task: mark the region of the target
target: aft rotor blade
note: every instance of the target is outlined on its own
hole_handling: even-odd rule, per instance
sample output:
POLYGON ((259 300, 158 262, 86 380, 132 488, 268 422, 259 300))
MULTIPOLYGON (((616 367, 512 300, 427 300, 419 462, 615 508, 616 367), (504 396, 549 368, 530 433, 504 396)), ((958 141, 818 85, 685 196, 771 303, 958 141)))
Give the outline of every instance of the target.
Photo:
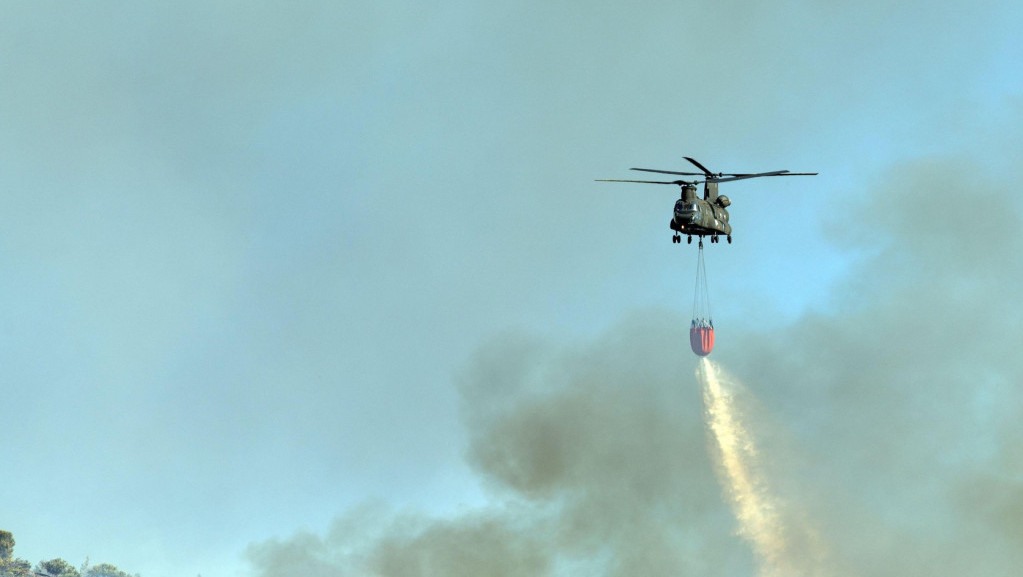
POLYGON ((682 181, 655 181, 633 180, 607 179, 597 179, 594 181, 603 182, 613 182, 636 183, 661 184, 670 185, 676 185, 680 186, 685 185, 690 183, 682 181))
POLYGON ((786 170, 762 173, 750 174, 737 174, 722 178, 708 178, 706 182, 716 183, 733 181, 751 178, 769 176, 784 176, 807 175, 816 175, 819 173, 793 173, 786 170))
POLYGON ((813 176, 818 173, 812 172, 790 172, 786 170, 776 170, 772 172, 759 172, 755 174, 742 174, 725 178, 708 178, 706 182, 729 182, 733 180, 742 180, 748 178, 756 178, 759 176, 813 176))
POLYGON ((783 170, 781 171, 776 171, 761 173, 749 174, 745 174, 723 177, 708 177, 707 182, 715 183, 726 182, 745 179, 768 176, 774 176, 785 175, 789 172, 783 170))
POLYGON ((639 171, 658 173, 665 174, 679 175, 696 176, 706 176, 702 173, 682 172, 669 171, 653 169, 639 168, 630 168, 630 170, 639 171))
POLYGON ((716 176, 711 171, 694 159, 689 157, 683 157, 688 161, 703 171, 703 175, 710 177, 716 176))

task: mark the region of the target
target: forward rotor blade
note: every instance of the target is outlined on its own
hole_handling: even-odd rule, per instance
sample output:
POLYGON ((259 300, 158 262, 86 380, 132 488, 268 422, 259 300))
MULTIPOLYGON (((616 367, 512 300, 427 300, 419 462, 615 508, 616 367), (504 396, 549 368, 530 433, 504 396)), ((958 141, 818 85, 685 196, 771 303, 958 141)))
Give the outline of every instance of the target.
POLYGON ((639 168, 630 168, 630 170, 656 173, 677 175, 698 176, 706 176, 702 173, 682 172, 669 171, 653 169, 639 168))
POLYGON ((661 184, 670 185, 676 185, 681 186, 689 183, 682 181, 656 181, 634 180, 606 179, 597 179, 594 181, 603 182, 613 182, 636 183, 661 184))

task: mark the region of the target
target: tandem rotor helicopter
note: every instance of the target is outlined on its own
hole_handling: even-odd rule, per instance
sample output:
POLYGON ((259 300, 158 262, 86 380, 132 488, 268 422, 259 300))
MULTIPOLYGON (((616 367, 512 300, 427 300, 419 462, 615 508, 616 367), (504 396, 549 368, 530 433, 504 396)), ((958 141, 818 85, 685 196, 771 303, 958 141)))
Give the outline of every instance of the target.
POLYGON ((778 176, 815 175, 819 173, 796 173, 785 170, 757 173, 713 173, 693 158, 683 157, 688 161, 701 170, 701 173, 671 171, 641 168, 631 168, 630 170, 663 174, 689 176, 703 176, 704 180, 686 181, 682 180, 668 181, 627 180, 613 179, 596 179, 600 182, 617 182, 674 185, 681 187, 681 195, 674 207, 674 214, 669 225, 675 233, 672 239, 673 243, 681 243, 682 234, 687 236, 687 243, 692 244, 692 236, 699 236, 701 249, 704 236, 711 236, 711 243, 719 243, 719 235, 725 235, 728 243, 732 241, 731 234, 732 228, 729 223, 729 215, 726 209, 732 203, 727 196, 717 194, 719 183, 759 177, 778 176), (704 184, 703 199, 699 198, 696 193, 698 184, 704 184))

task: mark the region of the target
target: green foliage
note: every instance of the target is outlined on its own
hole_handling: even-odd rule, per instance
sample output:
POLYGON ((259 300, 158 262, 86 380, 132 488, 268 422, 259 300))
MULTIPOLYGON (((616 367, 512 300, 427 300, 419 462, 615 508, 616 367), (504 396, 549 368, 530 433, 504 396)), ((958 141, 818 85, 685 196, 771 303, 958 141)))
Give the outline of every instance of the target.
MULTIPOLYGON (((90 566, 88 557, 79 570, 66 561, 60 558, 56 558, 46 561, 42 561, 37 564, 34 572, 47 573, 55 577, 140 577, 139 574, 132 575, 119 569, 114 565, 106 563, 90 566)), ((30 563, 23 559, 12 558, 15 541, 12 532, 0 530, 0 577, 33 577, 34 573, 30 563)))
POLYGON ((0 562, 5 562, 10 560, 13 553, 13 549, 15 544, 15 541, 12 533, 4 530, 0 530, 0 562))
POLYGON ((115 565, 104 563, 87 568, 84 577, 133 577, 133 576, 119 569, 115 565))
POLYGON ((80 573, 76 568, 66 561, 59 558, 46 561, 42 561, 38 563, 35 569, 36 572, 45 572, 57 577, 81 577, 80 573))
POLYGON ((31 575, 31 566, 27 560, 13 558, 13 552, 15 541, 12 533, 4 530, 0 530, 0 577, 19 577, 31 575))
POLYGON ((23 559, 8 559, 0 561, 0 576, 5 577, 26 577, 32 575, 31 570, 31 566, 29 562, 23 559))

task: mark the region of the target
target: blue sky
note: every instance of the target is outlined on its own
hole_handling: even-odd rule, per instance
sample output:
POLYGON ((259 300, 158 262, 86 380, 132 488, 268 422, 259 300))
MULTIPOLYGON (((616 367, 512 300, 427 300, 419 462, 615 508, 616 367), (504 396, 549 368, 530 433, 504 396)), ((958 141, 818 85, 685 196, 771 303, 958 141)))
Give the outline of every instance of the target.
MULTIPOLYGON (((0 25, 0 297, 0 383, 4 400, 4 479, 0 484, 0 527, 15 533, 18 557, 113 563, 144 576, 264 574, 248 548, 304 530, 319 534, 369 500, 443 519, 501 503, 469 454, 480 425, 460 383, 481 353, 512 335, 530 335, 554 350, 601 350, 638 316, 665 335, 690 312, 695 250, 670 243, 671 189, 592 182, 596 178, 629 178, 629 166, 687 170, 682 156, 693 156, 715 171, 819 171, 820 176, 749 180, 721 186, 731 199, 735 244, 708 247, 707 264, 722 361, 746 377, 811 365, 813 343, 795 338, 791 350, 767 343, 833 327, 858 327, 864 319, 899 317, 907 286, 945 286, 932 268, 957 270, 943 259, 984 255, 978 282, 976 300, 1001 299, 1008 319, 1018 307, 1009 288, 1020 281, 1014 253, 987 252, 988 244, 1016 247, 1020 206, 1010 188, 1020 178, 1022 8, 1012 2, 744 2, 616 3, 529 2, 497 7, 464 2, 124 3, 12 3, 0 25), (974 227, 968 201, 998 200, 974 227)), ((763 401, 823 446, 801 438, 810 452, 827 448, 820 419, 842 403, 821 393, 811 419, 781 386, 763 401)), ((680 381, 691 381, 684 334, 675 348, 653 343, 650 350, 679 355, 680 381)), ((1019 430, 975 431, 987 443, 991 456, 1019 430)), ((743 570, 741 542, 714 554, 743 570)), ((955 308, 956 293, 932 298, 935 316, 955 308)), ((919 364, 949 368, 921 349, 919 364)))

